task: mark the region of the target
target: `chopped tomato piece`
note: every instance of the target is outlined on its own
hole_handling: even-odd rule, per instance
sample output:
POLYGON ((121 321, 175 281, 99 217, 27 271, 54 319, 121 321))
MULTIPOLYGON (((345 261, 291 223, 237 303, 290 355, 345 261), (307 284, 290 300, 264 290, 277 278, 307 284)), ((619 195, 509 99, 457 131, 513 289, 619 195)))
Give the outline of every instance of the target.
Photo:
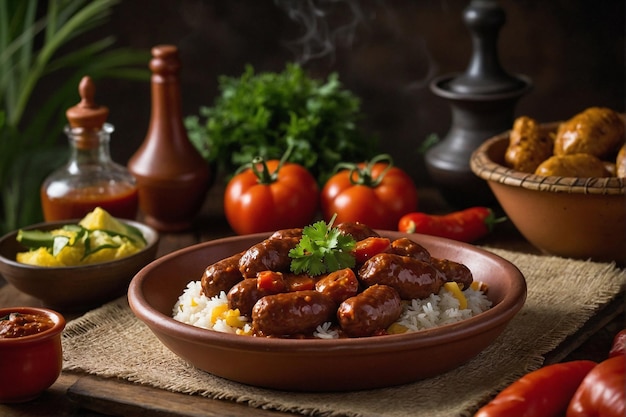
POLYGON ((282 272, 269 271, 262 271, 257 274, 257 288, 260 290, 264 290, 270 293, 278 293, 286 291, 286 285, 282 272))
POLYGON ((362 264, 375 255, 387 251, 390 247, 391 243, 390 239, 381 237, 369 237, 357 242, 354 250, 353 251, 357 264, 362 264))

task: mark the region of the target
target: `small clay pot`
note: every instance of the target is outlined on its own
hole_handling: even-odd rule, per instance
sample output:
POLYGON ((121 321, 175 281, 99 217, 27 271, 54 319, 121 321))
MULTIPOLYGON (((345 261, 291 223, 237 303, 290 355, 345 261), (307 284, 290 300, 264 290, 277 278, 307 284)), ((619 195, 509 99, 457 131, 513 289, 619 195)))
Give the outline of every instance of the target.
POLYGON ((62 354, 61 335, 66 323, 64 317, 59 313, 49 309, 29 307, 12 307, 0 309, 0 317, 4 317, 12 313, 29 314, 46 317, 54 324, 48 329, 36 334, 18 337, 5 338, 0 335, 0 403, 16 403, 29 401, 36 398, 56 381, 62 371, 62 354))

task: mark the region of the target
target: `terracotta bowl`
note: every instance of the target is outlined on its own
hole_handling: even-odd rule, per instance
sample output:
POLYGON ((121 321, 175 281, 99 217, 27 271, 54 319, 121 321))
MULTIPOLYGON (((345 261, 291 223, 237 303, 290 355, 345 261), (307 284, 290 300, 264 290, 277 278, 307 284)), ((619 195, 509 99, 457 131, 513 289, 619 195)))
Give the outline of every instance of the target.
MULTIPOLYGON (((114 261, 74 267, 40 267, 19 263, 15 260, 17 253, 26 250, 16 239, 18 231, 14 231, 0 238, 0 274, 11 284, 21 291, 40 300, 44 306, 64 312, 75 311, 84 311, 102 304, 124 294, 133 276, 143 267, 155 259, 159 241, 159 235, 153 228, 134 221, 124 221, 129 224, 140 229, 149 243, 143 250, 128 257, 114 261)), ((52 230, 71 223, 76 224, 79 220, 60 221, 36 224, 22 229, 52 230)))
POLYGON ((61 314, 48 309, 28 307, 0 308, 0 318, 13 313, 30 314, 44 316, 50 319, 53 323, 52 327, 40 333, 27 336, 11 338, 0 338, 0 368, 1 372, 0 385, 0 403, 12 403, 25 402, 36 398, 56 381, 62 370, 62 354, 61 335, 65 325, 65 319, 61 314))
MULTIPOLYGON (((626 179, 614 177, 600 178, 582 178, 547 176, 541 176, 516 171, 504 166, 504 155, 509 141, 509 132, 505 132, 486 141, 473 153, 470 163, 472 171, 487 182, 505 213, 523 236, 532 244, 547 254, 580 259, 591 259, 597 261, 615 261, 623 265, 626 260, 626 179)), ((557 130, 558 123, 541 125, 545 130, 557 130)))
MULTIPOLYGON (((455 368, 468 361, 489 346, 522 307, 526 297, 526 281, 516 267, 502 258, 473 246, 445 239, 414 234, 409 236, 428 249, 432 255, 462 262, 472 270, 475 280, 485 281, 489 286, 488 295, 494 306, 483 313, 458 323, 413 333, 362 338, 325 340, 317 339, 300 340, 241 336, 203 329, 178 322, 171 317, 173 308, 189 281, 198 280, 209 264, 248 248, 264 239, 268 234, 255 234, 211 241, 189 247, 157 259, 138 273, 129 286, 128 299, 133 311, 171 351, 198 368, 218 376, 253 386, 292 391, 344 391, 385 387, 407 383, 437 375, 455 368)), ((393 240, 407 235, 397 232, 380 232, 393 240)))

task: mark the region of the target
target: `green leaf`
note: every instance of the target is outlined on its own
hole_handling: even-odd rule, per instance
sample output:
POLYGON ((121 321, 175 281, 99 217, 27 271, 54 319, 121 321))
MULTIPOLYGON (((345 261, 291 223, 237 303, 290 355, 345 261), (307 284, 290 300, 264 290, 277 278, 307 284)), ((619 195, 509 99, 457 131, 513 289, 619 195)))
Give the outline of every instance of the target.
POLYGON ((222 76, 218 79, 220 94, 211 107, 201 106, 197 115, 187 116, 185 123, 190 139, 208 161, 215 163, 228 176, 256 156, 261 156, 265 159, 279 159, 290 144, 294 146, 289 162, 298 163, 309 169, 321 185, 330 176, 335 165, 342 161, 360 162, 376 154, 377 142, 375 138, 359 130, 357 125, 362 116, 359 99, 341 85, 337 74, 330 74, 326 81, 310 78, 298 64, 288 64, 281 73, 268 72, 256 73, 251 65, 247 65, 242 75, 238 78, 222 76))
POLYGON ((346 268, 353 268, 356 262, 352 251, 355 247, 356 243, 352 236, 342 234, 339 229, 332 227, 333 222, 336 216, 335 215, 327 225, 324 221, 319 221, 304 228, 302 238, 296 247, 290 250, 289 255, 292 259, 290 267, 291 271, 295 273, 307 273, 314 276, 335 271, 346 268))

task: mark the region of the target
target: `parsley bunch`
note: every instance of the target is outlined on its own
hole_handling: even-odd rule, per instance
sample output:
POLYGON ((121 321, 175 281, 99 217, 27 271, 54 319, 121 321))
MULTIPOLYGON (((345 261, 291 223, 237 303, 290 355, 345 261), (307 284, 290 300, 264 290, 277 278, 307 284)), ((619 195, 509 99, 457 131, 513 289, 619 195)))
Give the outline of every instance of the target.
POLYGON ((323 221, 319 221, 303 229, 303 235, 298 245, 294 248, 290 250, 289 255, 292 259, 290 267, 291 271, 295 273, 307 273, 314 276, 335 271, 346 268, 353 268, 356 262, 352 251, 357 243, 352 236, 343 234, 336 228, 332 227, 336 214, 331 220, 328 225, 323 221))
POLYGON ((212 107, 200 106, 199 115, 188 116, 184 121, 190 139, 206 159, 229 177, 242 165, 259 156, 266 160, 279 159, 290 145, 294 148, 289 161, 304 165, 322 185, 330 176, 336 164, 342 161, 358 162, 369 159, 376 151, 377 144, 375 139, 359 131, 357 124, 361 116, 360 101, 356 96, 342 86, 336 73, 331 73, 326 81, 310 78, 298 64, 288 64, 282 73, 256 73, 249 64, 240 78, 223 76, 219 78, 220 94, 212 107))

